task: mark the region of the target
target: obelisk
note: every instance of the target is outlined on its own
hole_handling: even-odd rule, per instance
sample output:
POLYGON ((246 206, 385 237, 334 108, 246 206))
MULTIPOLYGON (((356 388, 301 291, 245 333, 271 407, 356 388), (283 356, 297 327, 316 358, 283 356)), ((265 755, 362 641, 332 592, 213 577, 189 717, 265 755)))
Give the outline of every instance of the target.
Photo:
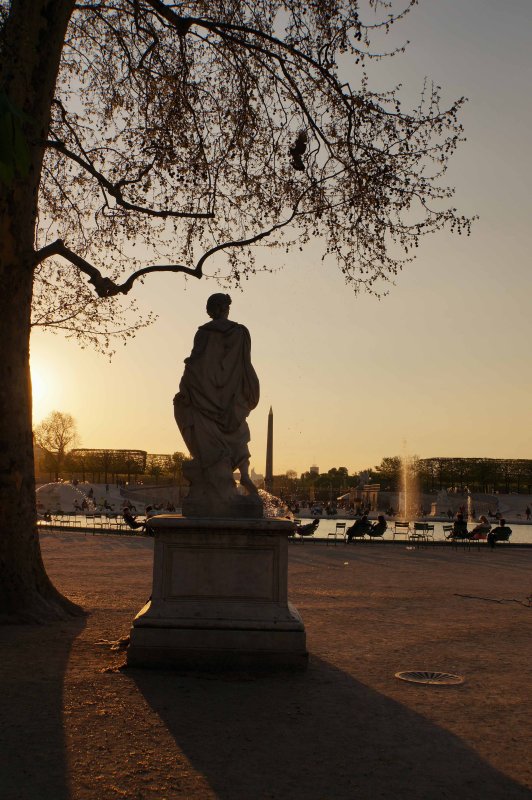
POLYGON ((271 493, 273 490, 273 411, 271 406, 268 417, 267 440, 266 467, 265 472, 265 490, 271 493))

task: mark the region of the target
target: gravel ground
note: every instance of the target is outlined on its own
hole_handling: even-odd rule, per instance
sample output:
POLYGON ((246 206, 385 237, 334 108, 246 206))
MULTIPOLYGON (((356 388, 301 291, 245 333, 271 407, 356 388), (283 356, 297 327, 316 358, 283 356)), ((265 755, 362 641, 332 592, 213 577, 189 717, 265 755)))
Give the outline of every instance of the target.
POLYGON ((42 533, 45 565, 57 586, 89 612, 85 619, 51 626, 0 628, 1 659, 0 746, 0 797, 4 800, 104 800, 123 797, 133 800, 204 800, 357 800, 532 799, 530 678, 532 610, 526 600, 532 589, 532 550, 461 551, 366 545, 330 547, 305 544, 290 545, 290 596, 304 618, 311 661, 307 673, 258 676, 253 674, 187 675, 166 671, 120 670, 125 655, 112 644, 128 634, 132 618, 151 593, 152 540, 130 537, 42 533), (416 686, 396 680, 395 672, 409 669, 445 670, 465 676, 465 684, 451 687, 416 686), (496 603, 502 597, 522 601, 496 603))

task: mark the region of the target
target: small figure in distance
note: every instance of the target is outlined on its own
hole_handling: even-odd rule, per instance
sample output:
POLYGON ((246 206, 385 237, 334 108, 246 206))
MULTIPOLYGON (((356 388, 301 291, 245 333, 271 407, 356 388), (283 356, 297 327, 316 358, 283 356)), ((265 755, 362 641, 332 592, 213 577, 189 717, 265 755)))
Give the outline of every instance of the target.
POLYGON ((531 516, 531 510, 529 506, 527 504, 525 511, 525 513, 527 521, 529 521, 531 516))
POLYGON ((456 518, 453 524, 453 529, 447 538, 452 539, 465 539, 469 538, 469 535, 467 527, 467 523, 464 519, 463 512, 458 512, 456 518))
POLYGON ((474 540, 479 540, 486 539, 487 535, 491 529, 491 525, 485 515, 481 515, 478 523, 474 529, 470 533, 470 538, 474 540))
POLYGON ((451 520, 453 515, 453 513, 451 509, 449 508, 447 512, 448 519, 451 520))
POLYGON ((371 527, 371 524, 368 519, 367 515, 364 514, 361 518, 356 520, 354 524, 347 530, 347 539, 346 543, 350 543, 355 537, 363 537, 367 533, 368 533, 371 527))
POLYGON ((497 541, 509 541, 512 531, 510 527, 506 526, 506 522, 504 518, 499 518, 498 525, 489 532, 487 538, 488 544, 493 550, 497 541))
POLYGON ((372 525, 368 531, 368 535, 371 537, 379 537, 383 535, 387 529, 387 523, 383 515, 379 515, 376 522, 372 525))

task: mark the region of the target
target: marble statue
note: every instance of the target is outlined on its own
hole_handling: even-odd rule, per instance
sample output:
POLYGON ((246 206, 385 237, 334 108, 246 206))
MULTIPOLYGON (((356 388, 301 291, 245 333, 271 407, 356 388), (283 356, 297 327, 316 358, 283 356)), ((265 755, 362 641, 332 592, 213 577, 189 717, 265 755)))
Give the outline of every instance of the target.
POLYGON ((190 484, 189 494, 183 503, 183 515, 193 517, 262 517, 262 502, 249 475, 250 452, 248 446, 250 436, 247 417, 259 402, 259 381, 251 362, 251 339, 246 327, 228 319, 231 297, 218 293, 209 297, 206 310, 212 321, 200 326, 196 334, 191 354, 185 361, 185 368, 174 403, 175 420, 193 459, 184 466, 184 474, 190 484), (240 482, 248 494, 240 494, 232 474, 236 469, 240 470, 240 482))

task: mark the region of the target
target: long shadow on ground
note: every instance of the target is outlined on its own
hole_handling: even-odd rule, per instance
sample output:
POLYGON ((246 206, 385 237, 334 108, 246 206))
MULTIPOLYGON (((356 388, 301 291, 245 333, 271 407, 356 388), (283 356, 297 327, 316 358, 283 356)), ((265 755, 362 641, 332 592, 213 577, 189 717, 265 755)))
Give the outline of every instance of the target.
POLYGON ((43 626, 0 626, 0 797, 4 800, 69 800, 69 791, 63 717, 63 684, 70 652, 73 642, 85 625, 85 620, 81 618, 66 623, 43 626))
MULTIPOLYGON (((281 674, 266 677, 236 676, 186 676, 160 671, 127 670, 150 706, 158 714, 194 768, 204 776, 220 800, 287 800, 355 800, 383 799, 435 800, 457 798, 461 800, 530 800, 531 792, 492 767, 461 740, 402 705, 373 690, 325 662, 314 658, 307 674, 281 674)), ((449 691, 441 688, 428 691, 449 691)))

